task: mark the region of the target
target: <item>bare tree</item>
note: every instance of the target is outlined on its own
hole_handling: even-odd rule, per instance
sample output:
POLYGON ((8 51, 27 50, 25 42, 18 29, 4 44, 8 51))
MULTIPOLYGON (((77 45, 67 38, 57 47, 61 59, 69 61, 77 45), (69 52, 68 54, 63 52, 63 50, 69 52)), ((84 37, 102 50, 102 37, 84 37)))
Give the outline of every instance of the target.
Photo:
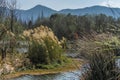
MULTIPOLYGON (((0 41, 3 39, 4 35, 7 31, 5 27, 2 23, 4 22, 5 15, 6 13, 6 9, 7 5, 6 4, 6 0, 0 0, 0 41)), ((2 43, 0 47, 1 55, 1 59, 3 60, 5 58, 7 49, 4 44, 4 46, 2 46, 2 43)))
POLYGON ((11 51, 12 53, 13 51, 13 47, 14 43, 13 45, 14 38, 10 35, 14 33, 10 33, 13 32, 13 28, 16 14, 17 1, 15 0, 10 0, 12 1, 8 0, 0 0, 0 19, 1 17, 0 21, 2 18, 2 21, 0 23, 0 41, 1 43, 0 44, 1 58, 3 61, 6 57, 6 54, 9 48, 11 51), (10 22, 10 26, 8 29, 5 25, 5 21, 4 23, 6 17, 7 19, 9 17, 10 22), (7 13, 8 14, 10 15, 8 17, 6 14, 6 11, 7 12, 9 11, 9 13, 7 13), (9 37, 7 39, 4 37, 9 37), (6 16, 3 16, 4 15, 6 16))
POLYGON ((8 5, 7 3, 9 10, 10 8, 10 29, 12 33, 13 31, 14 21, 16 16, 16 12, 17 4, 17 0, 12 0, 8 1, 8 5))

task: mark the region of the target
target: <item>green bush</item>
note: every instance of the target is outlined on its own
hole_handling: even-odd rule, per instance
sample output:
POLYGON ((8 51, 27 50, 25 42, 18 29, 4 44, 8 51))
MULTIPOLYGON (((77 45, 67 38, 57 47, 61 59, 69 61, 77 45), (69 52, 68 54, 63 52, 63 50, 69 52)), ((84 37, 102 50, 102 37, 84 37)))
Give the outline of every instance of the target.
POLYGON ((64 55, 63 54, 63 50, 60 45, 50 38, 48 37, 47 37, 43 39, 43 42, 41 42, 33 41, 30 47, 29 51, 28 56, 32 63, 38 67, 45 67, 40 65, 43 65, 58 64, 61 64, 66 61, 63 59, 66 59, 64 55))
POLYGON ((31 46, 30 47, 29 52, 29 56, 28 56, 32 63, 35 64, 40 64, 38 63, 45 64, 49 64, 50 63, 49 56, 49 55, 46 48, 43 44, 40 44, 34 41, 33 41, 31 46))
POLYGON ((37 63, 36 68, 49 69, 53 69, 54 67, 54 66, 50 64, 48 65, 42 64, 38 64, 37 63))
POLYGON ((48 65, 42 64, 38 64, 37 63, 36 68, 48 69, 52 69, 56 67, 59 67, 61 65, 57 63, 52 63, 54 64, 46 64, 48 65))
POLYGON ((49 54, 49 56, 51 63, 56 63, 54 62, 61 63, 62 59, 63 55, 62 57, 63 51, 63 50, 59 44, 54 42, 53 40, 49 38, 46 38, 45 37, 44 42, 46 46, 46 48, 49 54))

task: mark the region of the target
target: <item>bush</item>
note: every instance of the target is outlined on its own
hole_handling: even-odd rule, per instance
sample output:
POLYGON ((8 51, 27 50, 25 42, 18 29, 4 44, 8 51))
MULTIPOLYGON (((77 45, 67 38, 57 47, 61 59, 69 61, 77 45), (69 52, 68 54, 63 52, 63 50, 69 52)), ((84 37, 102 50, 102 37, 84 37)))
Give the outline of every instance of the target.
POLYGON ((29 56, 28 56, 32 63, 35 64, 40 64, 38 63, 45 64, 49 64, 50 63, 49 56, 49 55, 46 48, 43 44, 40 44, 34 41, 33 41, 31 46, 30 47, 29 52, 29 56))
POLYGON ((48 69, 52 69, 56 67, 59 67, 61 65, 57 63, 54 63, 52 64, 47 65, 43 64, 38 64, 37 63, 36 68, 48 69))
POLYGON ((62 62, 62 58, 63 50, 59 44, 54 42, 53 40, 49 38, 45 38, 44 41, 44 42, 46 46, 46 48, 49 54, 49 56, 51 63, 56 63, 54 62, 61 63, 62 62))
POLYGON ((119 80, 120 78, 119 73, 120 75, 120 71, 116 65, 116 59, 114 51, 113 52, 110 48, 110 51, 108 46, 106 49, 107 50, 100 49, 96 51, 92 54, 91 55, 88 60, 89 60, 89 65, 88 65, 86 70, 84 74, 83 75, 83 79, 81 80, 119 80))
POLYGON ((77 42, 78 47, 77 45, 78 49, 78 52, 81 53, 77 56, 80 57, 81 57, 85 59, 88 59, 90 56, 95 50, 100 48, 102 50, 106 50, 106 47, 108 49, 107 47, 109 47, 109 51, 111 50, 112 51, 116 54, 115 55, 119 56, 120 54, 120 39, 116 36, 111 35, 107 34, 101 34, 94 36, 94 38, 88 39, 86 39, 88 38, 79 40, 77 42))
POLYGON ((63 64, 61 63, 65 61, 65 59, 64 61, 65 57, 63 54, 63 50, 60 45, 50 38, 48 37, 47 37, 43 39, 43 42, 41 42, 33 41, 30 47, 29 52, 29 56, 28 56, 32 63, 37 66, 39 64, 40 65, 41 64, 46 65, 55 64, 53 63, 61 64, 63 64))

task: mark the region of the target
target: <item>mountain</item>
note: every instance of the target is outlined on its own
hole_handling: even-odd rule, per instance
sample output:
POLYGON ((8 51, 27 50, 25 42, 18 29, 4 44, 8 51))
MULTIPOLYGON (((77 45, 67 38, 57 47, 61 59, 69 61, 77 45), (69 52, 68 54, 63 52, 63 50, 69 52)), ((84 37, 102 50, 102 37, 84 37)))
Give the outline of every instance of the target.
POLYGON ((33 20, 34 22, 38 17, 45 16, 43 17, 48 17, 57 12, 57 11, 54 10, 47 7, 40 5, 38 5, 28 10, 18 10, 16 11, 19 19, 21 19, 23 21, 33 20))
POLYGON ((83 8, 77 9, 65 9, 58 11, 52 9, 41 5, 38 5, 28 10, 17 10, 18 16, 19 14, 18 19, 21 19, 23 21, 33 20, 34 21, 39 17, 44 16, 45 17, 49 17, 53 14, 58 13, 66 14, 71 13, 73 15, 82 15, 89 14, 93 15, 100 14, 104 14, 108 16, 112 16, 116 18, 120 17, 120 8, 111 8, 103 6, 95 6, 83 8))
POLYGON ((79 15, 92 14, 90 15, 97 14, 104 14, 108 16, 119 17, 120 17, 120 8, 111 8, 103 6, 91 6, 93 7, 88 7, 80 9, 64 9, 58 12, 65 14, 71 13, 71 14, 75 15, 79 15))

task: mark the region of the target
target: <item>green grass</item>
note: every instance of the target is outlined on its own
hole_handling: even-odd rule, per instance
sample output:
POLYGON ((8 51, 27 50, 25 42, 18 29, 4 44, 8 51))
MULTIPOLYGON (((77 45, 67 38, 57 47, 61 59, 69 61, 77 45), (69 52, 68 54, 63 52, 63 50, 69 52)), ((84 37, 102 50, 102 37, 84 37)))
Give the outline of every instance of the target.
POLYGON ((120 59, 120 56, 117 56, 117 59, 120 59))

